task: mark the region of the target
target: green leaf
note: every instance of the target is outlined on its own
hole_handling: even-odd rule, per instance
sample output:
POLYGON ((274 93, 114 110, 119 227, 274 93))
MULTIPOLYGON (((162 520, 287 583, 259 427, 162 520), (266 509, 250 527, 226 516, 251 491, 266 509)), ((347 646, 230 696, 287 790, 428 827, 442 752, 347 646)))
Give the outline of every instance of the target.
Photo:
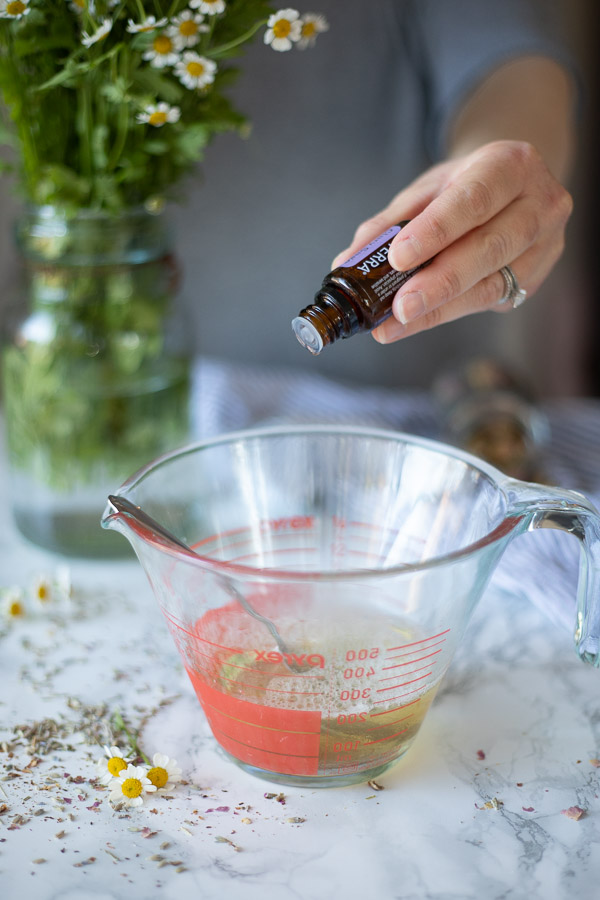
POLYGON ((153 98, 157 98, 165 101, 171 104, 178 104, 180 100, 184 95, 187 90, 177 81, 171 77, 165 76, 156 70, 149 67, 137 70, 133 78, 132 87, 136 92, 149 94, 153 98))
POLYGON ((101 95, 105 97, 110 103, 119 104, 129 101, 128 91, 130 87, 130 83, 121 77, 117 77, 112 83, 108 83, 101 85, 100 90, 101 95))
POLYGON ((196 125, 188 126, 185 131, 181 131, 176 138, 176 147, 179 161, 183 163, 193 163, 200 160, 203 154, 203 150, 210 141, 211 133, 207 125, 197 124, 196 125))

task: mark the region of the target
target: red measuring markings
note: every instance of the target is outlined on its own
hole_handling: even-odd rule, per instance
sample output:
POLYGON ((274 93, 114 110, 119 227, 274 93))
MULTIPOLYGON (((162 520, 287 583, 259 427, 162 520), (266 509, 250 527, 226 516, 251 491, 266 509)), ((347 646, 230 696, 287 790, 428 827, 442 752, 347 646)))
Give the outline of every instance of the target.
POLYGON ((214 735, 223 748, 239 760, 253 766, 286 775, 316 775, 318 771, 319 747, 321 727, 321 713, 317 711, 307 711, 283 709, 254 703, 227 695, 206 684, 196 671, 186 668, 191 681, 214 735))
MULTIPOLYGON (((417 647, 437 638, 441 638, 445 635, 449 633, 451 629, 447 629, 442 632, 422 639, 418 641, 408 643, 386 649, 387 654, 399 650, 403 650, 410 647, 417 647)), ((435 645, 430 645, 428 648, 421 647, 422 650, 427 649, 435 645)), ((417 651, 409 651, 409 653, 415 652, 417 651)), ((442 643, 443 641, 438 642, 442 643)))
POLYGON ((404 733, 410 729, 408 725, 407 727, 394 734, 388 735, 386 737, 371 741, 364 741, 363 744, 365 746, 369 746, 387 741, 400 736, 404 733))
MULTIPOLYGON (((382 671, 385 671, 403 667, 413 665, 417 662, 430 658, 442 652, 441 648, 433 652, 409 661, 402 663, 397 663, 390 666, 386 666, 382 667, 382 671)), ((402 654, 405 655, 410 655, 408 654, 402 654)), ((416 651, 412 651, 413 653, 416 651)))
MULTIPOLYGON (((392 709, 379 712, 370 713, 370 718, 375 718, 382 715, 388 715, 391 713, 403 710, 412 705, 419 702, 420 697, 416 699, 408 702, 392 709)), ((382 701, 375 701, 378 702, 389 702, 387 699, 382 701)))

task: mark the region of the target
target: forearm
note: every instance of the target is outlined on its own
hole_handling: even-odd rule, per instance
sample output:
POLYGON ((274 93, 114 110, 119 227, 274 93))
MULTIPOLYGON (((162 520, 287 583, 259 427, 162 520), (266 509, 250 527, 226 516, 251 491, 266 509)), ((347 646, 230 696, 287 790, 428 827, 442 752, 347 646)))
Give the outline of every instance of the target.
POLYGON ((526 141, 534 146, 542 156, 553 175, 563 183, 567 179, 573 162, 574 146, 574 89, 570 74, 557 62, 549 58, 532 56, 510 61, 493 71, 463 105, 454 122, 450 140, 450 158, 459 158, 492 141, 501 140, 526 141))

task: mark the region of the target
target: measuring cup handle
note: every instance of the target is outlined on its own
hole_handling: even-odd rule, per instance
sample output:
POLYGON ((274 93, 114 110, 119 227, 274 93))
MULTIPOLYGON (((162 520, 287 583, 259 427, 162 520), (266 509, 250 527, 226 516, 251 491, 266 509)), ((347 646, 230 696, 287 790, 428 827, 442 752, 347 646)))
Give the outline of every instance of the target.
POLYGON ((574 637, 578 654, 582 660, 596 667, 600 667, 600 514, 593 504, 583 495, 576 492, 523 482, 513 481, 508 484, 510 514, 524 517, 525 531, 549 527, 570 533, 578 538, 582 546, 577 592, 577 616, 574 637))

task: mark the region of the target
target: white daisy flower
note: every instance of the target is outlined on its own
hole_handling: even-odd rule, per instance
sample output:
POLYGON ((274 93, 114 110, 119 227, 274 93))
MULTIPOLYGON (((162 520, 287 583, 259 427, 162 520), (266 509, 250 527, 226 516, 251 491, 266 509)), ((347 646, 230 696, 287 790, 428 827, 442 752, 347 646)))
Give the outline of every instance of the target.
POLYGON ((0 0, 0 18, 19 19, 28 14, 30 10, 29 4, 29 0, 0 0))
POLYGON ((193 51, 186 51, 175 67, 175 71, 182 84, 191 89, 201 89, 211 84, 214 80, 217 67, 215 62, 199 55, 193 51))
POLYGON ((126 27, 126 31, 133 34, 138 33, 145 33, 163 27, 167 24, 168 20, 165 16, 158 21, 154 15, 150 15, 141 22, 136 24, 132 19, 129 19, 126 27))
POLYGON ((163 68, 169 66, 174 66, 178 61, 179 57, 177 53, 174 41, 167 33, 162 32, 154 37, 151 47, 143 55, 144 60, 150 61, 151 65, 156 68, 163 68))
POLYGON ((31 589, 32 596, 37 605, 41 608, 46 608, 52 603, 53 597, 53 586, 51 581, 47 577, 40 573, 34 580, 31 589))
POLYGON ((301 16, 301 35, 296 46, 300 49, 304 49, 315 44, 318 34, 322 33, 328 30, 329 26, 326 18, 322 15, 308 13, 301 16))
POLYGON ((81 13, 88 8, 87 0, 70 0, 69 5, 73 11, 77 13, 81 13))
POLYGON ((23 591, 20 587, 14 586, 2 590, 0 597, 0 606, 3 617, 7 620, 12 621, 22 618, 26 615, 25 596, 23 591))
POLYGON ((210 15, 214 15, 225 12, 226 6, 225 0, 190 0, 189 6, 193 9, 197 9, 202 13, 210 15))
POLYGON ((104 746, 104 753, 106 754, 97 761, 97 768, 100 782, 107 785, 114 779, 118 777, 120 773, 126 769, 131 759, 131 756, 125 756, 118 746, 104 746))
POLYGON ((88 47, 104 39, 111 31, 113 23, 110 18, 105 18, 96 31, 91 34, 83 31, 81 43, 86 47, 88 47))
POLYGON ((205 33, 209 31, 209 27, 204 24, 204 16, 189 9, 186 9, 179 15, 173 18, 172 24, 168 30, 168 34, 173 40, 177 49, 180 50, 194 46, 199 42, 201 33, 205 33))
POLYGON ((276 51, 286 51, 291 49, 294 43, 300 40, 302 27, 298 11, 290 8, 280 10, 269 17, 267 24, 267 30, 264 36, 264 42, 269 45, 276 51))
POLYGON ((180 107, 172 106, 165 102, 160 102, 156 105, 148 105, 142 113, 138 114, 137 119, 138 123, 144 123, 149 124, 155 127, 160 127, 166 124, 171 124, 177 122, 180 117, 180 107))
POLYGON ((158 793, 165 793, 174 787, 175 783, 181 781, 181 775, 182 771, 178 766, 176 760, 159 753, 155 753, 152 758, 153 766, 146 773, 147 777, 155 787, 158 793))
POLYGON ((129 806, 137 807, 143 805, 145 793, 155 792, 157 788, 147 777, 145 768, 129 764, 126 768, 120 771, 116 779, 112 780, 109 800, 114 803, 124 803, 129 806))

